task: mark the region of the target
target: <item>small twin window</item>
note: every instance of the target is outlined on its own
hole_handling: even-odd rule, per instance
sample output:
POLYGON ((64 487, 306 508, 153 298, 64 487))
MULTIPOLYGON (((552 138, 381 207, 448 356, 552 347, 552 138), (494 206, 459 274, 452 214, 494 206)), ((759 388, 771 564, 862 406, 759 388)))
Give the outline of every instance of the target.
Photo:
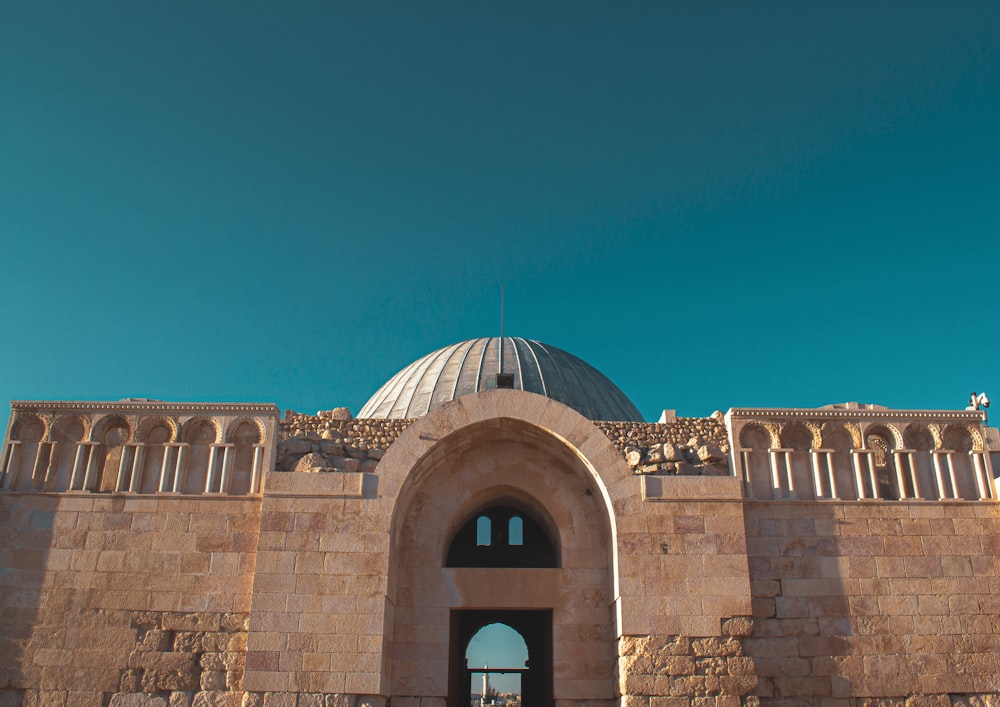
POLYGON ((453 539, 448 551, 447 566, 452 567, 557 567, 557 561, 554 545, 542 526, 529 516, 518 510, 505 506, 496 506, 479 512, 460 529, 453 539))
MULTIPOLYGON (((515 546, 520 546, 524 544, 523 535, 524 520, 518 515, 514 515, 508 518, 506 540, 508 545, 515 546)), ((476 520, 477 546, 493 546, 492 520, 489 515, 480 515, 476 520)))

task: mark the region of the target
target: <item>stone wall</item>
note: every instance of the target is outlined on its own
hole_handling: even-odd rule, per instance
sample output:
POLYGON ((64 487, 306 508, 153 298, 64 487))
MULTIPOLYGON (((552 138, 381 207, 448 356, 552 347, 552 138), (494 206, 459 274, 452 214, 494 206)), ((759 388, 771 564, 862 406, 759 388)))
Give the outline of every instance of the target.
POLYGON ((996 704, 1000 686, 1000 659, 996 650, 1000 623, 1000 506, 991 502, 902 502, 826 503, 820 502, 749 502, 745 506, 755 629, 743 646, 755 662, 760 682, 755 693, 768 703, 846 705, 860 699, 887 704, 890 699, 947 705, 952 698, 992 695, 990 704, 996 704))
POLYGON ((626 707, 687 707, 694 704, 704 707, 711 705, 735 707, 758 704, 760 699, 753 695, 758 683, 753 659, 745 655, 741 639, 751 633, 752 621, 745 616, 724 621, 719 636, 710 638, 659 635, 621 638, 619 642, 619 680, 626 707))
POLYGON ((293 705, 296 692, 330 695, 377 695, 382 693, 384 618, 386 599, 385 573, 388 539, 386 519, 372 514, 371 508, 345 492, 343 480, 351 474, 274 474, 268 480, 262 508, 259 547, 255 571, 244 689, 264 693, 290 693, 293 705))
POLYGON ((261 501, 220 497, 196 499, 40 494, 4 494, 0 496, 0 531, 4 539, 0 556, 0 652, 3 656, 0 686, 9 702, 102 706, 131 694, 146 693, 182 705, 202 691, 240 691, 261 501))

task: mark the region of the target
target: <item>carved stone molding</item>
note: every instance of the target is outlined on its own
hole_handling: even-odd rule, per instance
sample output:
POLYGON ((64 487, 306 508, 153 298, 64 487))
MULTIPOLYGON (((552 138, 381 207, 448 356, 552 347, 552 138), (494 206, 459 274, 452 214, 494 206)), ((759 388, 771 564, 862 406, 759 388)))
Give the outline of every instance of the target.
POLYGON ((860 425, 855 422, 845 422, 843 428, 851 437, 853 446, 855 449, 859 449, 863 448, 863 439, 860 425))
POLYGON ((781 447, 780 435, 784 426, 782 424, 770 421, 766 421, 761 424, 770 436, 771 448, 776 449, 781 447))
POLYGON ((967 429, 973 441, 973 451, 985 451, 985 441, 981 429, 975 425, 968 425, 967 429))
POLYGON ((225 441, 230 442, 233 435, 243 423, 250 423, 258 430, 258 443, 263 443, 267 440, 266 428, 262 420, 258 417, 242 416, 231 421, 228 425, 225 434, 225 441))
POLYGON ((822 431, 820 423, 813 421, 806 421, 805 426, 811 434, 812 440, 811 449, 823 449, 822 431))
POLYGON ((178 415, 187 414, 264 415, 278 416, 281 412, 275 404, 201 403, 178 403, 154 401, 134 402, 125 401, 115 402, 91 401, 10 401, 12 411, 45 412, 61 412, 70 411, 100 413, 158 413, 178 415))
POLYGON ((934 442, 934 450, 939 450, 943 449, 943 432, 940 425, 934 423, 926 425, 933 438, 934 442))

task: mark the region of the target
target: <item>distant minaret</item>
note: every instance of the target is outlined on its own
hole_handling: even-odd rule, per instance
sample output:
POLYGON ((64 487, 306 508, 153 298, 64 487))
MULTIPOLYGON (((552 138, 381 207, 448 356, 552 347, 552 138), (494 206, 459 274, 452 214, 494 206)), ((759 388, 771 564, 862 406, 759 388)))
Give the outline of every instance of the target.
MULTIPOLYGON (((489 690, 489 676, 488 672, 484 672, 483 675, 482 702, 485 706, 489 690)), ((484 665, 484 670, 488 668, 488 664, 484 665)))

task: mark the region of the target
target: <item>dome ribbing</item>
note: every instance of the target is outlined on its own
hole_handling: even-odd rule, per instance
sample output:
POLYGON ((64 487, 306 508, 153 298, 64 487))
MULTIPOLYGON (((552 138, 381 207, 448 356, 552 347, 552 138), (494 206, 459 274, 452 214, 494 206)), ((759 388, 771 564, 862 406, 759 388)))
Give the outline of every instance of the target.
POLYGON ((400 371, 388 381, 371 397, 358 414, 359 418, 416 418, 448 402, 464 395, 496 388, 501 358, 503 373, 513 376, 513 388, 543 395, 569 406, 592 420, 642 421, 642 416, 626 395, 599 371, 580 359, 560 349, 537 341, 512 337, 494 337, 468 340, 446 347, 422 357, 400 371))

